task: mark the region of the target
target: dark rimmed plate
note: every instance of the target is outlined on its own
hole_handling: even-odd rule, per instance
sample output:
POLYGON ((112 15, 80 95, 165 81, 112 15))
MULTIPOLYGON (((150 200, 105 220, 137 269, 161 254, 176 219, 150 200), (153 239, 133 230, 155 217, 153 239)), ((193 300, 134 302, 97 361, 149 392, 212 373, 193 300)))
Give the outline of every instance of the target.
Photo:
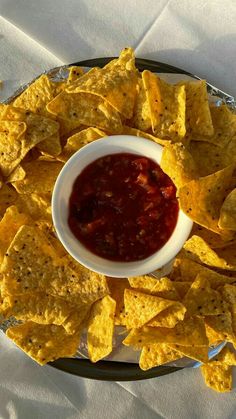
MULTIPOLYGON (((48 364, 49 365, 65 372, 86 378, 96 379, 96 380, 119 381, 131 381, 142 380, 165 375, 179 370, 183 368, 167 366, 156 367, 144 372, 140 369, 138 364, 122 362, 106 361, 100 361, 95 364, 86 359, 77 359, 63 358, 48 364)), ((140 71, 147 70, 157 73, 165 73, 182 74, 194 77, 195 76, 182 69, 171 66, 167 64, 140 58, 136 58, 136 66, 140 71)), ((107 57, 105 58, 97 58, 73 63, 68 66, 75 65, 85 67, 104 67, 108 62, 117 57, 107 57)))

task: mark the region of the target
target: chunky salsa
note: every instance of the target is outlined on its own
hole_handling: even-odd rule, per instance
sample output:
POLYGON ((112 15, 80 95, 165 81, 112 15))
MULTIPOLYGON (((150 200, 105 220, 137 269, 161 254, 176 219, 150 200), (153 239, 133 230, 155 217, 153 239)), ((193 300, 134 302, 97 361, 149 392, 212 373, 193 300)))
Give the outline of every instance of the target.
POLYGON ((127 262, 141 260, 151 255, 162 247, 169 239, 176 225, 178 214, 178 204, 176 196, 176 189, 172 181, 162 170, 157 163, 148 158, 133 154, 125 153, 120 153, 101 157, 87 166, 75 180, 70 198, 68 222, 71 230, 78 240, 92 252, 97 255, 110 260, 127 262))

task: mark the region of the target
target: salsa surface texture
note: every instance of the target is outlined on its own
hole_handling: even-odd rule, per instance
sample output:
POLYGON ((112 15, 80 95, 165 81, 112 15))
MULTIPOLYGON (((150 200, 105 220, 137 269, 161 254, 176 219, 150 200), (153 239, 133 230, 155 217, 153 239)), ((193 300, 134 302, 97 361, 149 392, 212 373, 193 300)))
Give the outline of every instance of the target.
POLYGON ((139 155, 124 153, 118 153, 101 157, 90 164, 81 172, 75 181, 69 202, 69 210, 68 223, 71 230, 77 239, 94 254, 109 260, 128 262, 141 260, 147 258, 161 248, 169 239, 176 225, 179 210, 175 187, 172 181, 162 170, 159 165, 150 159, 139 155))

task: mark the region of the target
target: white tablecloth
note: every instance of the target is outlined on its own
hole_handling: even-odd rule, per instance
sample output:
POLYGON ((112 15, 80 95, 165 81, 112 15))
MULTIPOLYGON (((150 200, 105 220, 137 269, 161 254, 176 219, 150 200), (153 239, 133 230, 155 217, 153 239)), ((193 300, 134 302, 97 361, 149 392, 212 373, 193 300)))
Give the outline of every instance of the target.
MULTIPOLYGON (((236 96, 236 0, 168 0, 69 0, 0 0, 0 78, 5 83, 0 91, 0 100, 6 98, 22 83, 28 81, 43 70, 62 64, 95 57, 117 55, 124 46, 133 46, 137 56, 162 61, 185 69, 207 79, 211 83, 236 96)), ((69 418, 112 418, 149 419, 156 418, 185 419, 231 419, 236 418, 236 390, 228 394, 219 394, 212 391, 205 386, 198 370, 187 369, 170 375, 145 381, 125 383, 100 382, 75 377, 48 367, 40 367, 27 357, 1 334, 0 342, 0 419, 69 418)))

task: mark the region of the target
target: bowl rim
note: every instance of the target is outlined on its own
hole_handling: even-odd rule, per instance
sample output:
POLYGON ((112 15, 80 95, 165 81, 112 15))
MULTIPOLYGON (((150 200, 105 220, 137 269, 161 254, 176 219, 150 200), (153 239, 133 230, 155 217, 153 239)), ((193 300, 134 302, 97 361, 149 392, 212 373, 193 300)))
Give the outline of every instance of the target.
POLYGON ((107 155, 127 152, 148 157, 160 164, 163 147, 156 143, 145 138, 124 134, 122 135, 114 135, 101 138, 86 145, 73 154, 63 167, 55 183, 52 196, 52 217, 57 236, 64 247, 71 256, 85 267, 100 274, 120 278, 132 276, 136 276, 148 274, 157 270, 161 269, 173 259, 182 248, 190 233, 193 223, 179 208, 177 223, 168 241, 156 252, 143 260, 130 262, 119 262, 106 259, 96 255, 79 242, 70 230, 66 220, 67 216, 62 216, 62 212, 67 213, 66 205, 64 201, 62 203, 62 188, 67 185, 65 194, 70 195, 74 181, 84 168, 98 158, 107 155), (75 169, 75 166, 81 163, 81 167, 75 169), (71 173, 76 171, 76 176, 71 173), (140 152, 141 148, 145 151, 140 152), (135 140, 135 144, 131 143, 135 140))

